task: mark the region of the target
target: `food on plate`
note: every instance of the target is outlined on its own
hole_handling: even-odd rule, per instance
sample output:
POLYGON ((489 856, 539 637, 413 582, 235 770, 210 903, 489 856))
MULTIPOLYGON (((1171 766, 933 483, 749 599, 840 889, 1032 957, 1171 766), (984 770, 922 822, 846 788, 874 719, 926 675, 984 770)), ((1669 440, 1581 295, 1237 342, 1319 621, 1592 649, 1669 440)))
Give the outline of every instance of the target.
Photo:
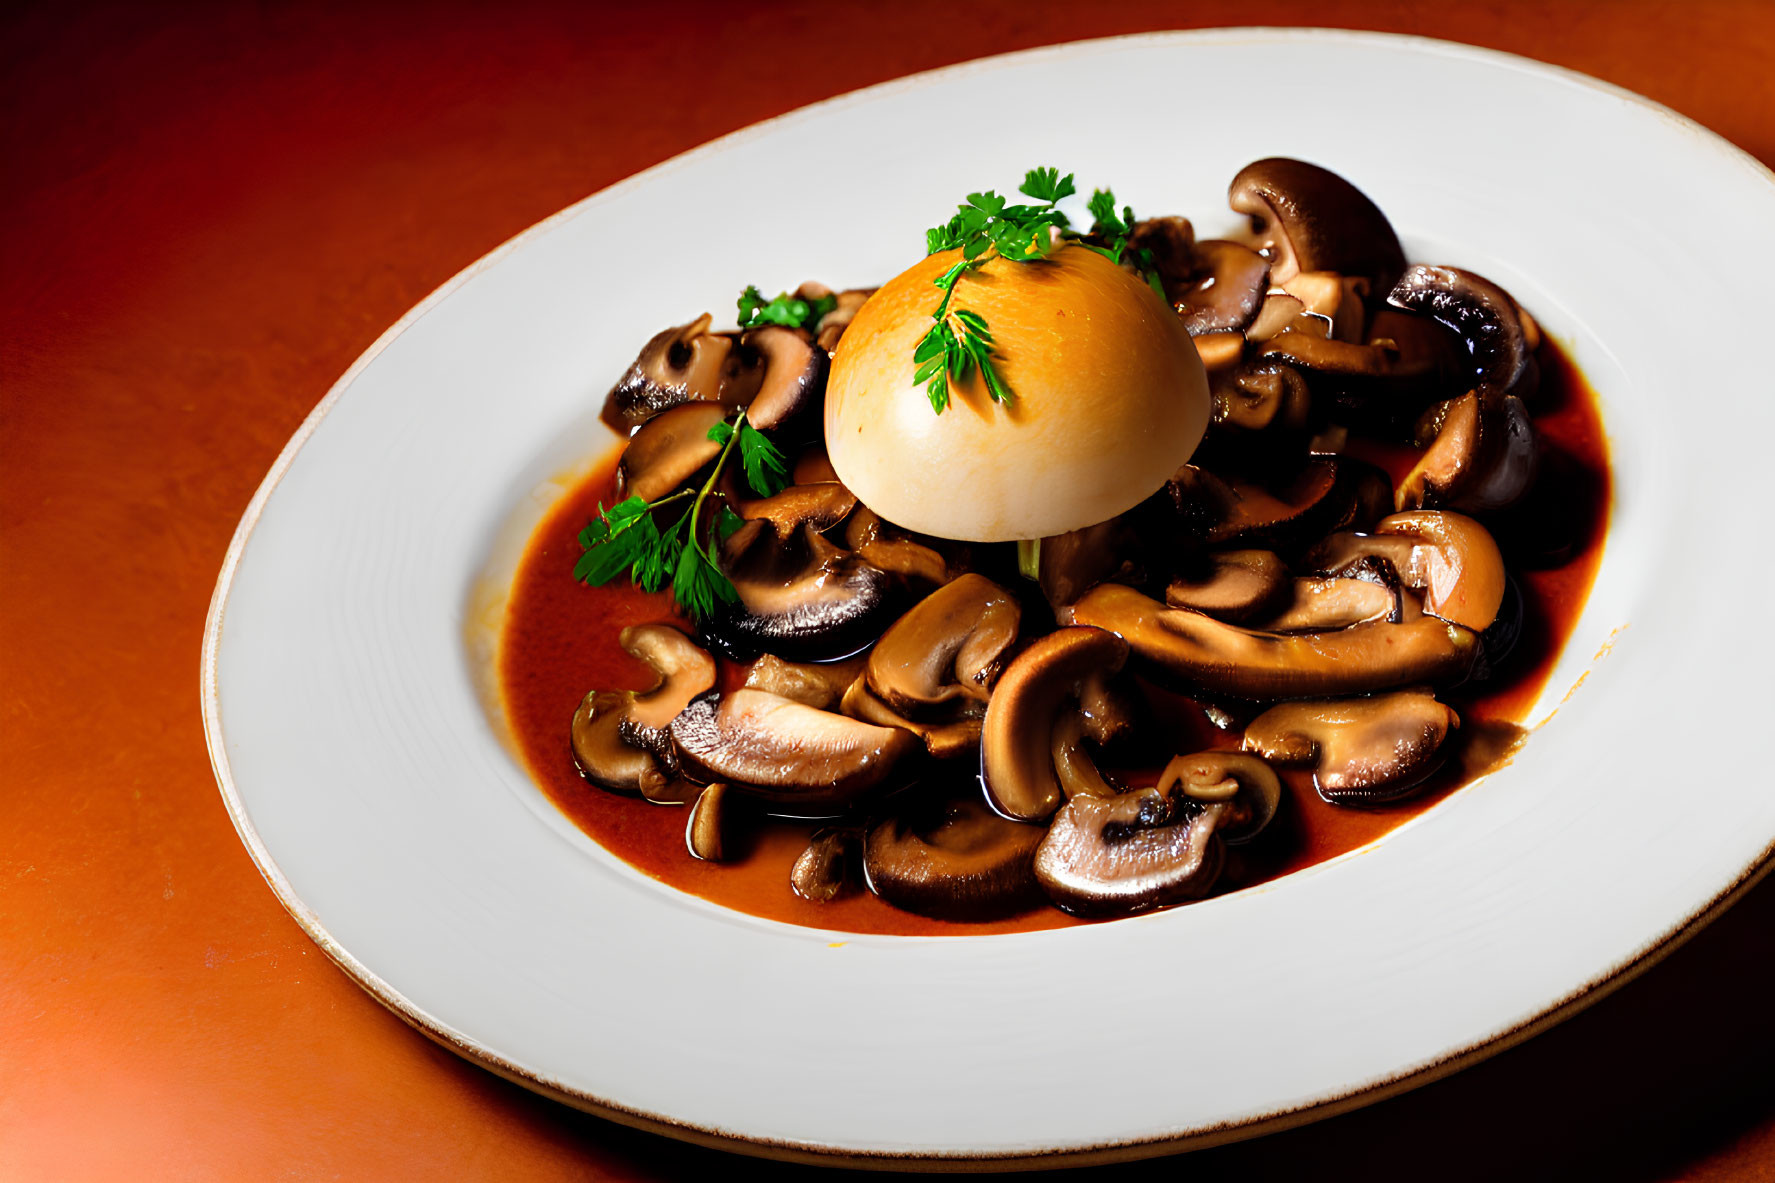
MULTIPOLYGON (((555 716, 572 769, 617 811, 624 796, 681 816, 675 874, 717 900, 813 923, 873 906, 956 926, 1039 926, 1028 917, 1110 918, 1176 906, 1268 877, 1381 834, 1406 801, 1436 797, 1505 760, 1524 734, 1516 725, 1577 612, 1599 549, 1609 484, 1593 402, 1534 319, 1496 282, 1457 267, 1411 263, 1382 210, 1337 173, 1300 160, 1266 159, 1239 171, 1228 194, 1243 229, 1203 239, 1183 216, 1141 217, 1100 189, 1073 222, 1074 178, 1034 169, 1014 199, 976 192, 927 237, 925 257, 875 289, 742 292, 735 330, 705 314, 654 335, 608 393, 602 417, 627 438, 572 554, 571 578, 600 590, 546 618, 516 596, 502 667, 514 702, 571 632, 599 656, 576 670, 578 709, 555 716)), ((667 856, 623 835, 660 828, 628 814, 595 832, 657 873, 667 856)), ((554 590, 569 579, 559 546, 537 542, 535 568, 554 590)))

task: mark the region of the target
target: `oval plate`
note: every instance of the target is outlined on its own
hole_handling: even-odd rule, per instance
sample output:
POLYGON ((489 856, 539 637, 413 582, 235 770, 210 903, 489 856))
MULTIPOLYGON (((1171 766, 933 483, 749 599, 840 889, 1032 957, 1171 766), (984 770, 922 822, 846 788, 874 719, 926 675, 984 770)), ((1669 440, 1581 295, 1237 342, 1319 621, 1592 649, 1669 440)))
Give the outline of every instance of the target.
POLYGON ((1742 262, 1775 258, 1775 184, 1749 157, 1667 110, 1587 78, 1491 52, 1390 36, 1239 30, 1096 41, 1022 53, 919 76, 812 107, 708 145, 583 201, 507 244, 426 299, 349 370, 291 441, 247 510, 219 578, 205 639, 202 694, 212 761, 237 830, 286 908, 352 977, 420 1029, 506 1077, 624 1122, 737 1149, 788 1157, 1015 1166, 1039 1155, 1120 1158, 1248 1135, 1377 1099, 1505 1046, 1591 1000, 1711 915, 1764 869, 1775 833, 1775 795, 1743 740, 1767 729, 1771 633, 1738 625, 1739 588, 1770 585, 1767 530, 1733 523, 1736 506, 1757 506, 1775 409, 1749 343, 1765 332, 1763 276, 1742 262), (921 939, 823 933, 737 914, 661 886, 617 860, 558 816, 510 753, 480 691, 504 573, 563 471, 609 446, 594 416, 604 390, 651 332, 708 308, 723 313, 746 282, 774 292, 812 276, 841 287, 881 282, 918 256, 922 232, 970 188, 1012 189, 1029 166, 1054 163, 1149 213, 1186 213, 1208 234, 1232 227, 1224 186, 1242 164, 1271 153, 1315 159, 1353 179, 1392 217, 1412 258, 1471 267, 1506 285, 1568 346, 1601 395, 1616 471, 1616 500, 1601 574, 1518 760, 1369 848, 1269 885, 1143 918, 1034 934, 921 939), (963 117, 992 131, 962 143, 942 130, 963 117))

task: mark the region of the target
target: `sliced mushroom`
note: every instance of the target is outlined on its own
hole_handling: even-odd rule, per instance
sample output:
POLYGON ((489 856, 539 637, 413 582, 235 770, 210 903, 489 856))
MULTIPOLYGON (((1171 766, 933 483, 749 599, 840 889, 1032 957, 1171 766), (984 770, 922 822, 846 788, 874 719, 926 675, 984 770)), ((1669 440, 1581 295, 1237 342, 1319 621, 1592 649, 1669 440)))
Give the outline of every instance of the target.
POLYGON ((722 606, 705 625, 706 636, 732 657, 743 659, 763 650, 791 660, 824 661, 851 655, 870 644, 893 618, 894 588, 888 574, 851 552, 836 547, 807 525, 783 540, 770 523, 760 520, 741 526, 722 547, 723 565, 737 593, 737 602, 722 606))
POLYGON ((1082 683, 1090 676, 1116 673, 1125 662, 1129 647, 1116 635, 1096 628, 1062 628, 1031 643, 1005 670, 987 708, 982 737, 982 778, 989 801, 999 813, 1016 820, 1035 822, 1048 818, 1061 804, 1065 796, 1053 760, 1053 733, 1063 711, 1074 707, 1082 683))
POLYGON ((735 335, 710 332, 711 315, 705 314, 691 323, 662 331, 649 340, 636 359, 608 393, 600 418, 620 434, 631 431, 662 411, 690 400, 723 404, 729 411, 746 403, 756 389, 756 374, 743 366, 735 352, 735 335))
POLYGON ((1037 568, 1038 585, 1051 606, 1058 612, 1074 602, 1090 588, 1105 580, 1129 578, 1135 566, 1131 553, 1137 548, 1130 517, 1125 514, 1104 522, 1041 540, 1037 568))
POLYGON ((1041 899, 1031 867, 1044 830, 997 816, 975 795, 960 795, 932 800, 905 794, 894 814, 872 825, 864 842, 864 868, 869 887, 884 900, 903 910, 947 920, 982 920, 998 918, 1027 909, 1041 899))
POLYGON ((1322 541, 1305 559, 1306 566, 1330 575, 1345 574, 1369 557, 1385 559, 1404 584, 1423 594, 1423 611, 1481 633, 1495 621, 1505 593, 1506 571, 1501 551, 1487 529, 1471 517, 1447 511, 1419 510, 1389 516, 1377 523, 1371 535, 1337 533, 1322 541))
POLYGON ((1287 565, 1273 552, 1253 549, 1212 552, 1206 556, 1207 570, 1193 578, 1174 579, 1166 590, 1165 601, 1171 607, 1192 609, 1226 621, 1241 623, 1269 613, 1288 595, 1292 582, 1287 565))
POLYGON ((1331 338, 1342 341, 1361 341, 1366 321, 1366 301, 1369 291, 1367 280, 1357 277, 1347 277, 1331 271, 1303 271, 1278 287, 1302 303, 1304 314, 1321 319, 1331 326, 1331 338))
POLYGON ((1241 332, 1205 333, 1193 339, 1198 355, 1211 378, 1228 371, 1238 364, 1244 354, 1246 339, 1241 332))
POLYGON ((1504 508, 1521 498, 1532 484, 1538 468, 1539 448, 1530 418, 1522 401, 1509 391, 1523 376, 1531 357, 1515 303, 1504 290, 1483 277, 1457 268, 1414 265, 1399 279, 1387 298, 1394 307, 1426 316, 1459 335, 1469 350, 1472 390, 1438 407, 1429 426, 1435 438, 1415 467, 1398 486, 1398 508, 1444 507, 1476 511, 1504 508))
POLYGON ((791 473, 791 479, 794 485, 807 485, 840 482, 823 445, 812 445, 802 450, 796 457, 791 473))
POLYGON ((747 670, 744 686, 769 692, 818 709, 829 709, 838 704, 846 690, 861 674, 867 658, 860 656, 835 662, 813 663, 792 663, 768 654, 759 657, 747 670))
MULTIPOLYGON (((1246 339, 1251 342, 1263 342, 1296 325, 1305 312, 1304 302, 1278 287, 1264 295, 1256 316, 1245 330, 1246 339)), ((1307 335, 1330 337, 1330 318, 1322 318, 1322 331, 1307 335)))
POLYGON ((985 702, 1003 664, 1005 653, 1016 639, 1021 615, 1019 602, 998 585, 977 574, 964 574, 921 600, 883 634, 870 655, 866 673, 871 690, 897 712, 915 716, 962 696, 985 702))
POLYGON ((1387 509, 1390 486, 1381 470, 1349 457, 1314 455, 1305 457, 1289 475, 1269 478, 1265 483, 1239 479, 1225 480, 1188 464, 1173 476, 1167 488, 1173 505, 1187 527, 1210 545, 1270 549, 1287 555, 1326 533, 1372 521, 1387 509))
POLYGON ((923 721, 901 715, 871 691, 866 678, 859 676, 844 693, 840 708, 844 714, 880 726, 901 728, 919 737, 932 757, 947 760, 974 752, 978 748, 982 731, 983 713, 977 704, 970 701, 967 709, 947 720, 936 722, 923 721))
POLYGON ((1261 360, 1236 367, 1211 384, 1211 426, 1217 432, 1260 433, 1278 431, 1302 431, 1308 426, 1312 405, 1309 386, 1296 369, 1280 362, 1261 360))
POLYGON ((1459 716, 1422 687, 1372 697, 1284 703, 1266 711, 1247 727, 1243 747, 1277 763, 1313 766, 1315 787, 1326 800, 1336 803, 1375 803, 1395 799, 1412 790, 1441 765, 1440 749, 1450 732, 1459 727, 1459 716))
POLYGON ((863 505, 851 515, 845 531, 846 545, 872 565, 913 582, 941 585, 953 577, 947 560, 935 550, 905 536, 863 505))
POLYGON ((1081 795, 1103 797, 1113 796, 1120 790, 1105 779, 1096 763, 1084 746, 1087 735, 1086 719, 1081 712, 1071 711, 1062 713, 1054 725, 1050 741, 1050 754, 1055 774, 1065 798, 1070 799, 1081 795))
MULTIPOLYGON (((822 294, 835 294, 836 305, 821 317, 814 328, 815 340, 818 346, 829 354, 834 351, 845 330, 861 307, 873 293, 874 289, 850 289, 834 293, 827 292, 822 294)), ((798 290, 798 298, 807 298, 798 290)))
POLYGON ((741 502, 738 507, 739 516, 748 520, 769 520, 780 537, 786 537, 803 525, 822 533, 841 523, 857 504, 856 496, 842 485, 834 482, 792 485, 769 497, 741 502))
POLYGON ((1241 244, 1225 240, 1205 240, 1194 244, 1192 282, 1175 296, 1175 306, 1190 336, 1245 329, 1257 315, 1269 283, 1270 263, 1256 252, 1241 244))
POLYGON ((618 792, 639 793, 665 804, 672 796, 678 766, 666 732, 672 721, 692 699, 713 687, 717 670, 711 658, 680 631, 664 624, 625 627, 618 640, 630 655, 646 663, 656 675, 655 685, 646 691, 594 691, 583 700, 572 721, 571 740, 576 765, 586 780, 618 792))
POLYGON ((1194 230, 1188 219, 1180 216, 1166 216, 1140 220, 1131 228, 1124 256, 1124 267, 1145 252, 1150 256, 1153 270, 1157 273, 1169 294, 1189 284, 1196 266, 1194 230))
POLYGON ((808 845, 792 866, 790 877, 791 888, 798 896, 816 903, 830 902, 850 893, 854 885, 852 867, 857 862, 860 845, 858 833, 850 829, 827 828, 816 831, 810 838, 808 845))
POLYGON ((1229 204, 1234 211, 1250 215, 1253 233, 1272 259, 1272 282, 1285 283, 1302 271, 1329 271, 1366 278, 1377 292, 1388 288, 1405 267, 1404 254, 1390 222, 1372 200, 1338 174, 1301 160, 1273 157, 1252 162, 1239 172, 1229 187, 1229 204))
POLYGON ((755 394, 747 404, 747 420, 760 430, 776 430, 812 411, 823 401, 829 366, 829 352, 817 347, 807 332, 782 326, 771 325, 749 330, 741 335, 741 344, 762 367, 755 394))
POLYGON ((687 820, 686 833, 686 844, 693 857, 710 862, 724 862, 727 844, 725 839, 728 787, 720 782, 705 787, 697 797, 687 820))
POLYGON ((1268 764, 1256 756, 1238 752, 1215 750, 1174 757, 1161 772, 1156 788, 1160 794, 1168 796, 1175 788, 1202 804, 1220 804, 1226 808, 1217 828, 1223 840, 1232 845, 1248 842, 1266 828, 1279 809, 1283 791, 1280 778, 1268 764))
POLYGON ((1263 631, 1281 633, 1330 631, 1372 621, 1402 622, 1405 616, 1398 585, 1388 587, 1385 582, 1347 577, 1316 577, 1291 580, 1290 599, 1282 610, 1255 625, 1263 631))
POLYGON ((1057 906, 1078 916, 1100 917, 1131 915, 1207 895, 1224 864, 1224 847, 1217 831, 1229 808, 1224 803, 1202 804, 1177 787, 1168 794, 1152 787, 1108 797, 1076 796, 1060 810, 1036 851, 1034 869, 1039 884, 1057 906))
POLYGON ((704 781, 727 781, 734 791, 765 802, 773 811, 795 816, 832 816, 885 782, 897 763, 915 748, 918 741, 907 731, 880 727, 755 689, 743 689, 724 695, 710 693, 696 700, 672 722, 671 736, 684 768, 704 781))
MULTIPOLYGON (((1265 700, 1363 693, 1411 683, 1455 681, 1468 674, 1479 651, 1478 635, 1470 629, 1430 616, 1398 623, 1372 622, 1334 631, 1288 635, 1250 630, 1192 611, 1168 608, 1127 587, 1107 583, 1091 591, 1070 610, 1070 623, 1110 630, 1126 640, 1133 653, 1174 680, 1210 696, 1265 700)), ((989 707, 986 739, 990 746, 992 721, 989 707)), ((1002 681, 994 706, 1005 693, 1002 681)))
POLYGON ((654 501, 687 483, 693 475, 720 455, 722 445, 709 438, 709 430, 731 413, 729 408, 719 403, 695 402, 667 409, 651 418, 636 431, 624 450, 617 469, 617 499, 638 496, 648 503, 654 501))

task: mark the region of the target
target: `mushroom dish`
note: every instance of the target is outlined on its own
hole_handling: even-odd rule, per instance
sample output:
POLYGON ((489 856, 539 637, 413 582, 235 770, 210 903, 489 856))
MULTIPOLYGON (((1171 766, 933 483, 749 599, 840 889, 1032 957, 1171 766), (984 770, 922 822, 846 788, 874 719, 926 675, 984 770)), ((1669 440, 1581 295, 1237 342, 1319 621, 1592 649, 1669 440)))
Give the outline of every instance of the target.
POLYGON ((1241 169, 1228 190, 1237 232, 1206 239, 1182 216, 1138 217, 1100 189, 1077 224, 1064 211, 1073 178, 1035 169, 1015 205, 987 191, 929 233, 926 257, 877 288, 836 290, 811 282, 771 300, 747 287, 734 330, 703 314, 654 335, 609 390, 601 415, 624 442, 543 520, 520 566, 500 643, 501 698, 518 747, 550 797, 596 840, 654 877, 738 910, 830 929, 916 933, 1010 931, 1142 914, 1248 886, 1364 845, 1509 758, 1587 594, 1601 554, 1611 483, 1596 400, 1558 346, 1504 287, 1467 268, 1410 262, 1384 213, 1346 178, 1303 160, 1270 158, 1241 169))

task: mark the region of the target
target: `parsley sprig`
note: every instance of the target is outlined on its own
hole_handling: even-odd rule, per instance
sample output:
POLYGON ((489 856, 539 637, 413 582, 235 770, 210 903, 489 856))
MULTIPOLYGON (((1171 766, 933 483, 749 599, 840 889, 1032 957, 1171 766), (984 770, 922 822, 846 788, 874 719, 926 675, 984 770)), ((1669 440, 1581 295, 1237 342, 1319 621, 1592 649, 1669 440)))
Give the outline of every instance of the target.
POLYGON ((744 521, 724 501, 711 517, 702 517, 707 503, 730 457, 737 449, 747 485, 759 496, 771 496, 789 483, 784 456, 767 437, 748 422, 743 408, 732 423, 723 420, 711 426, 707 437, 722 449, 701 487, 685 486, 650 503, 635 495, 606 510, 600 502, 597 516, 578 536, 584 551, 574 566, 574 579, 600 587, 627 573, 633 583, 648 592, 658 592, 669 584, 676 602, 697 621, 714 614, 719 604, 735 602, 738 593, 718 562, 719 547, 744 521), (664 529, 659 529, 660 509, 687 502, 686 508, 664 529))
POLYGON ((743 329, 769 324, 812 330, 821 318, 837 306, 837 295, 829 294, 807 302, 784 292, 768 302, 756 286, 748 285, 738 299, 738 326, 743 329))
MULTIPOLYGON (((965 382, 977 370, 993 402, 1010 404, 1015 397, 994 363, 1000 357, 988 324, 978 313, 954 305, 958 280, 997 257, 1024 264, 1044 259, 1060 244, 1077 243, 1120 264, 1136 219, 1130 206, 1118 211, 1112 190, 1095 190, 1087 205, 1095 221, 1089 236, 1077 233, 1057 203, 1077 193, 1072 173, 1062 177, 1056 167, 1030 169, 1018 190, 1035 204, 1012 204, 992 190, 970 194, 947 224, 926 230, 927 255, 960 248, 963 257, 932 282, 944 293, 932 316, 933 324, 914 350, 915 383, 923 384, 934 412, 941 414, 949 404, 951 384, 965 382)), ((1141 251, 1136 261, 1150 269, 1151 252, 1141 251)), ((1163 298, 1163 293, 1149 273, 1148 280, 1163 298)))

